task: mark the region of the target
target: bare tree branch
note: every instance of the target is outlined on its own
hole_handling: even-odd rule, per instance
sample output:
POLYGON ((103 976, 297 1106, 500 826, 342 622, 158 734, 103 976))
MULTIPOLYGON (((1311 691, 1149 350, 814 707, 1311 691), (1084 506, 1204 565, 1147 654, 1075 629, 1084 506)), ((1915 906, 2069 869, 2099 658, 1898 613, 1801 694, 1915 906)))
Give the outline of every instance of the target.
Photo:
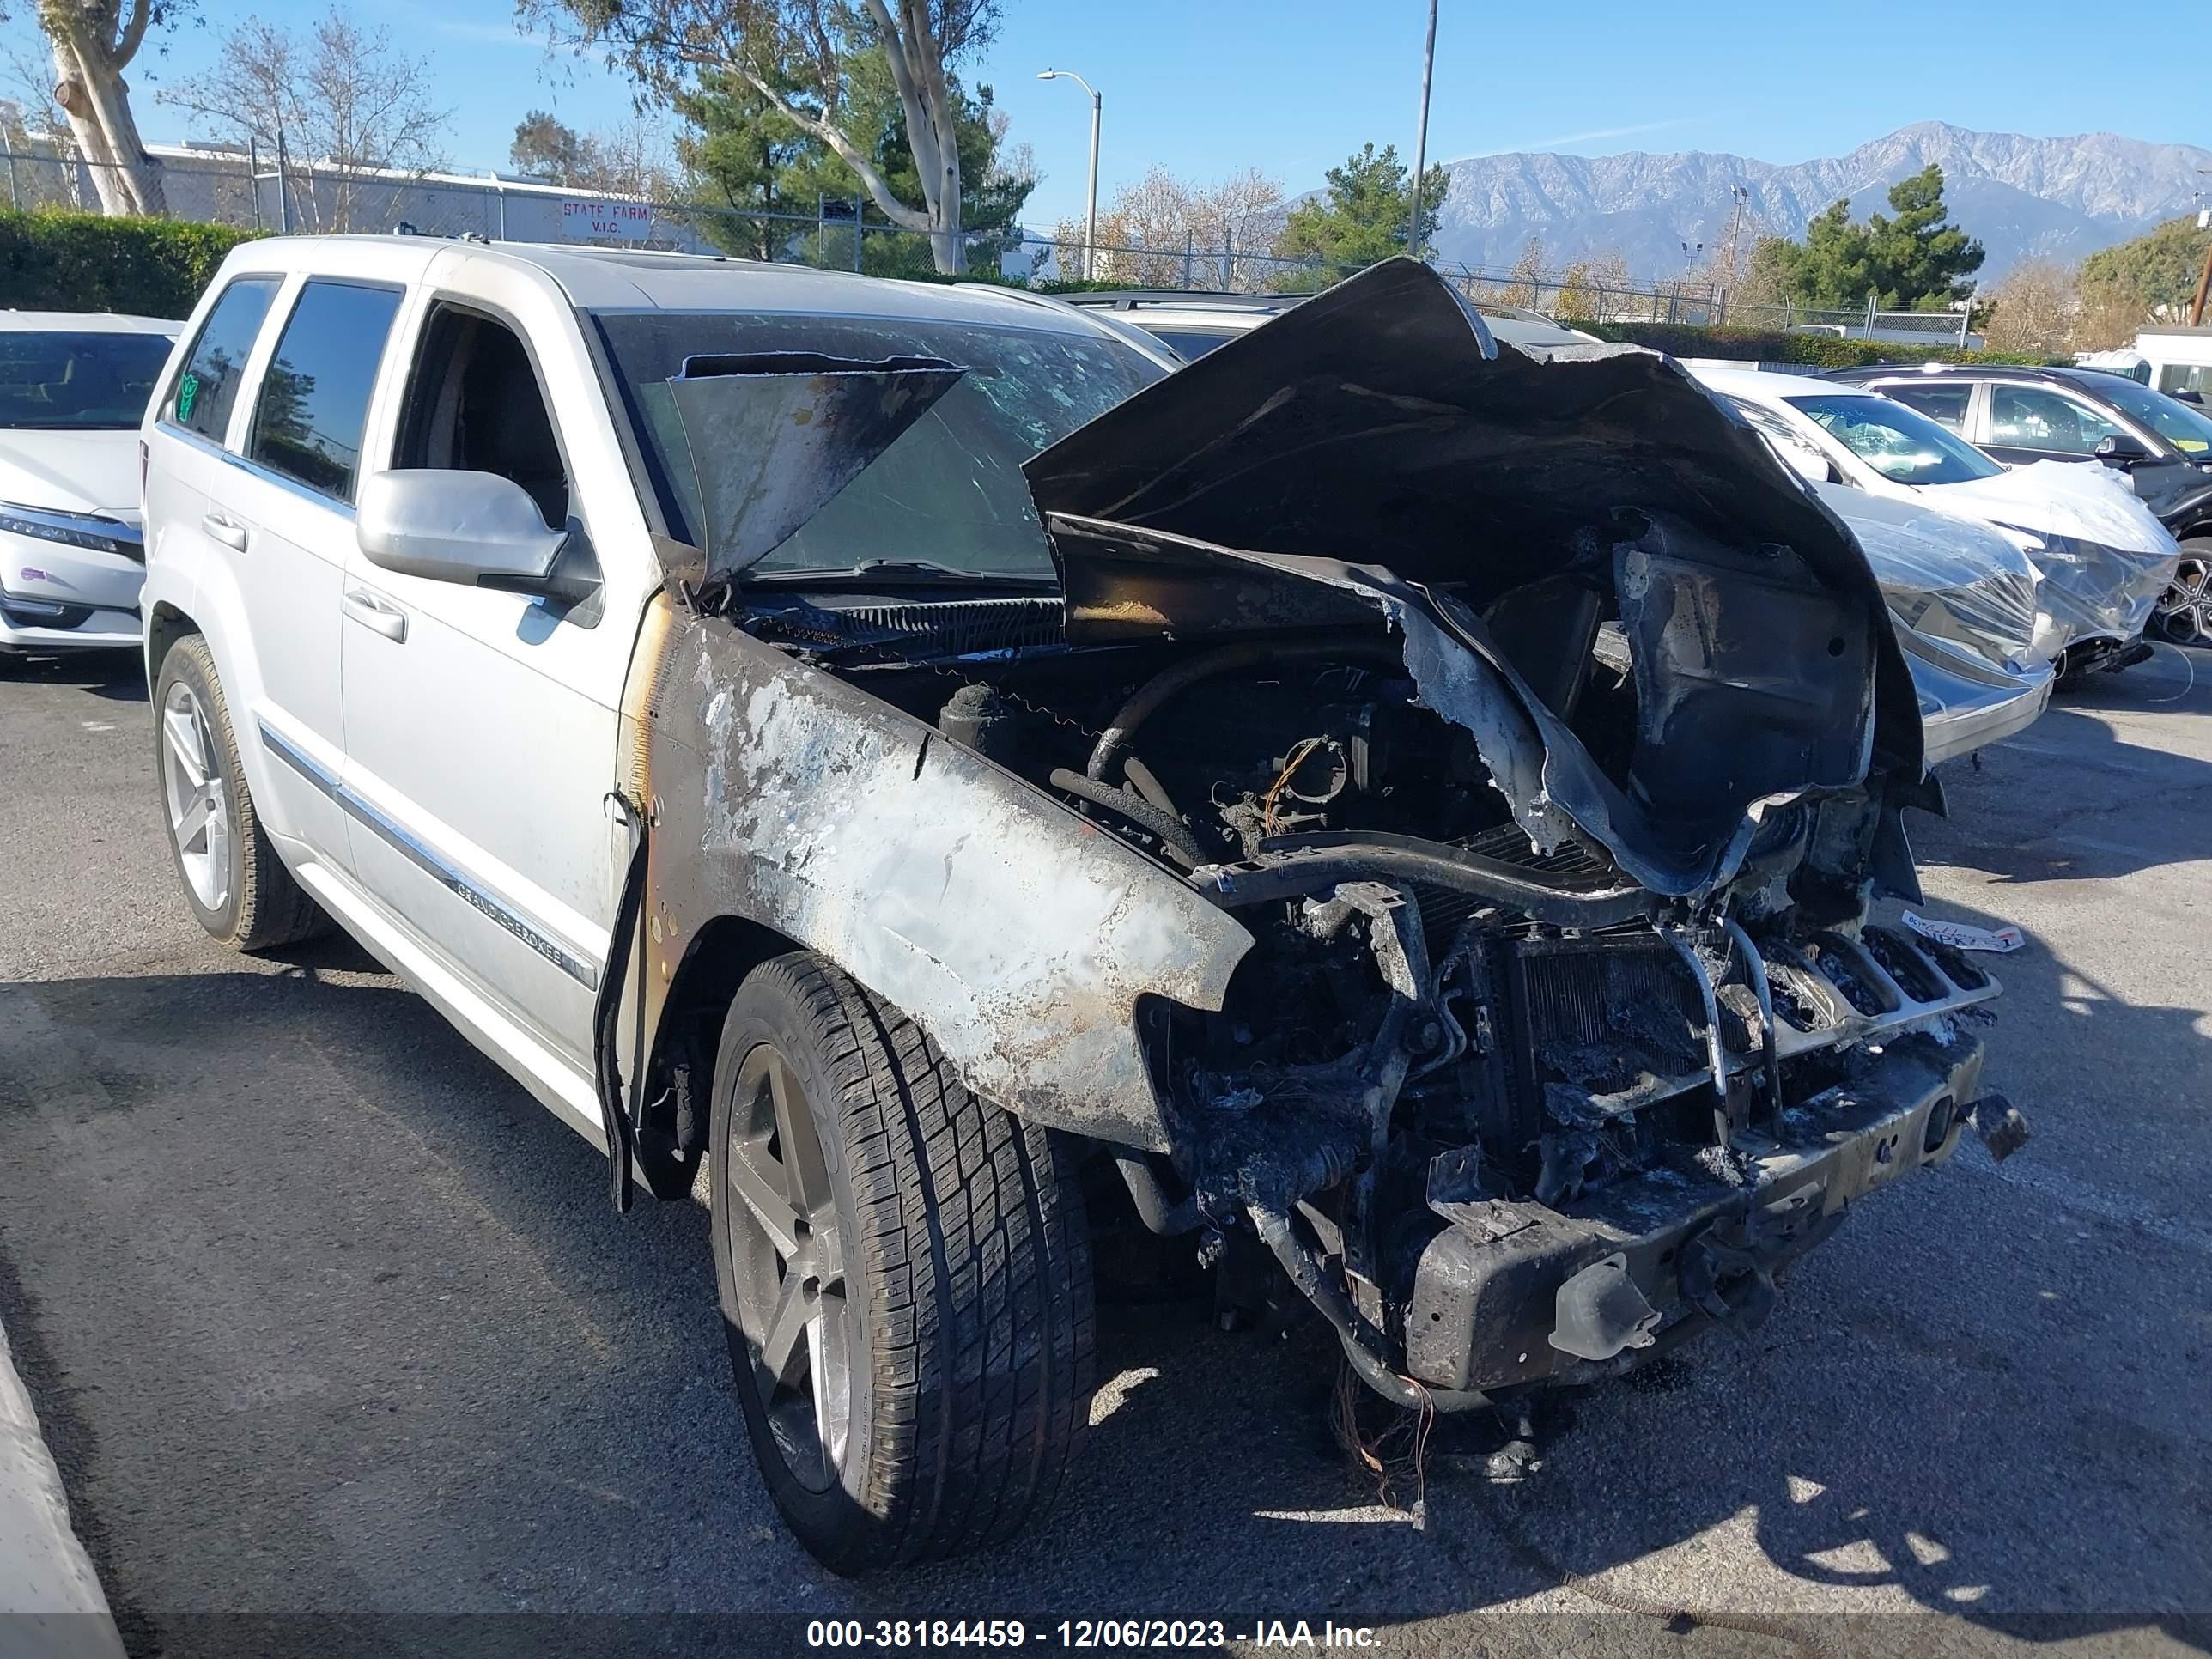
POLYGON ((155 12, 154 0, 134 0, 130 17, 125 24, 112 58, 118 69, 127 65, 133 58, 142 44, 155 12))

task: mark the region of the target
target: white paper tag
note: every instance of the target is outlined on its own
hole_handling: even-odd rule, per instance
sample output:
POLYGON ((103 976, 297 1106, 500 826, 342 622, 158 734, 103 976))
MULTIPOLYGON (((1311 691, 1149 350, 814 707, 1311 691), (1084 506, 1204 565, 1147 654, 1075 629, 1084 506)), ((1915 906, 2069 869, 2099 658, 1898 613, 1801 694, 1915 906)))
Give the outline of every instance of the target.
POLYGON ((2024 942, 2024 935, 2017 927, 2008 926, 1992 931, 1950 921, 1927 919, 1908 910, 1902 915, 1903 923, 1914 932, 1935 942, 1963 951, 1999 953, 2008 953, 2020 949, 2024 942))

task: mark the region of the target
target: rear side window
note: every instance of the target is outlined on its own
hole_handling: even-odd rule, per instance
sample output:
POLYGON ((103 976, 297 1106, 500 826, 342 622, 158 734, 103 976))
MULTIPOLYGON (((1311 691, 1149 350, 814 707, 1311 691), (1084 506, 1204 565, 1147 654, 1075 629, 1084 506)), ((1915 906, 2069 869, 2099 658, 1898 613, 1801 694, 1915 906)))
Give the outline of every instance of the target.
POLYGON ((164 411, 165 419, 220 444, 223 441, 245 365, 280 283, 276 276, 238 278, 223 292, 209 314, 164 411))
POLYGON ((1883 383, 1877 389, 1884 394, 1917 410, 1954 434, 1964 434, 1972 391, 1971 386, 1883 383))
POLYGON ((352 500, 368 406, 401 295, 397 289, 314 280, 303 286, 263 380, 246 453, 248 459, 343 502, 352 500))

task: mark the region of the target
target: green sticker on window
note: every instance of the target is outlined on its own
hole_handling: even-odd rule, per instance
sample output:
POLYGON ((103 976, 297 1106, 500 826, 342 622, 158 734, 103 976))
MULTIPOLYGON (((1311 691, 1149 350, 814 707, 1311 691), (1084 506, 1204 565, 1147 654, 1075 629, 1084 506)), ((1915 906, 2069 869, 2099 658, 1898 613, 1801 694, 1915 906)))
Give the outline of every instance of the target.
POLYGON ((199 381, 196 375, 188 371, 180 377, 176 400, 176 410, 179 419, 186 420, 190 418, 199 387, 199 381))

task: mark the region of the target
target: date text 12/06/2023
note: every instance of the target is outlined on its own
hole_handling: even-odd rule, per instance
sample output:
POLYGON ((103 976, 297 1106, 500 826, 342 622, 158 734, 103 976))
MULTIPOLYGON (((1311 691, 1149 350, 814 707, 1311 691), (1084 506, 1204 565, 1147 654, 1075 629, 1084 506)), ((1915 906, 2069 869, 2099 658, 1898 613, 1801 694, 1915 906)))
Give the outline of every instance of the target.
POLYGON ((812 1649, 877 1650, 1049 1647, 1070 1650, 1210 1650, 1234 1642, 1263 1648, 1370 1650, 1379 1645, 1373 1627, 1296 1620, 1232 1620, 1090 1619, 1049 1620, 810 1620, 806 1628, 806 1645, 812 1649))

